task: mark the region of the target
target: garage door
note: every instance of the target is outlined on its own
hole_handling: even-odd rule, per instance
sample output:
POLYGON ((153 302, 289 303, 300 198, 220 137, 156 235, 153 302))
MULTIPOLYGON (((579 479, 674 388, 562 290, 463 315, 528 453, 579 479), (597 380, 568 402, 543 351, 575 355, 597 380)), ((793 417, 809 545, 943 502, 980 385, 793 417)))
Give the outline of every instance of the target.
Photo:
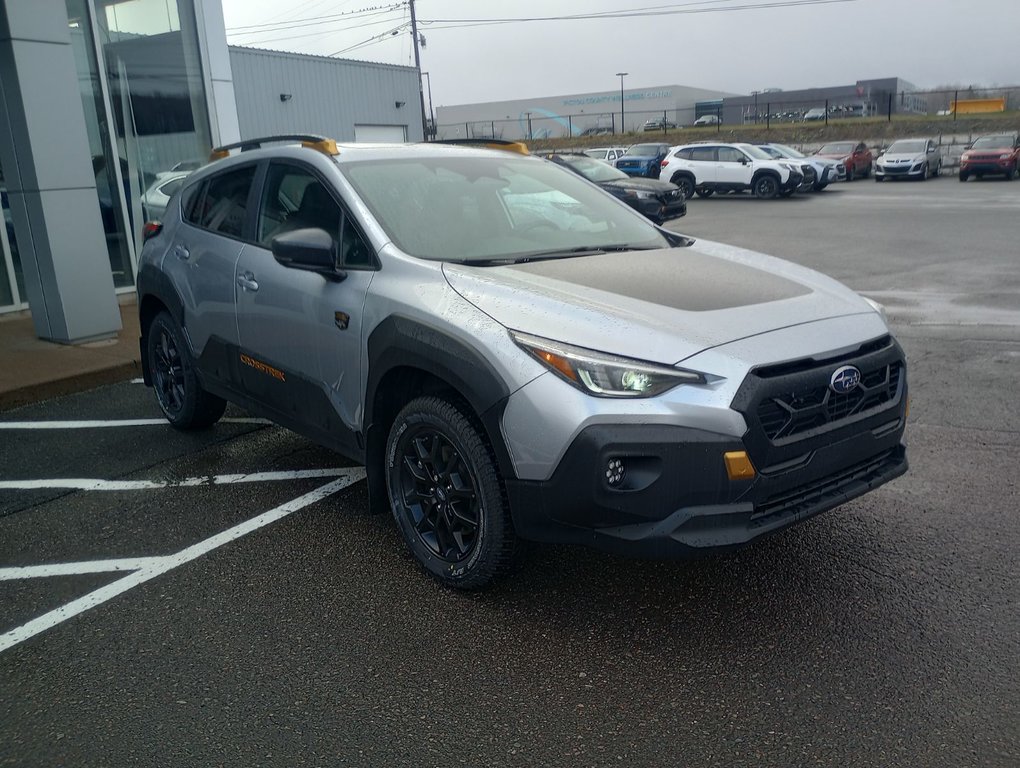
POLYGON ((355 124, 355 142, 378 142, 389 143, 393 142, 402 143, 407 141, 407 127, 403 125, 359 125, 355 124))

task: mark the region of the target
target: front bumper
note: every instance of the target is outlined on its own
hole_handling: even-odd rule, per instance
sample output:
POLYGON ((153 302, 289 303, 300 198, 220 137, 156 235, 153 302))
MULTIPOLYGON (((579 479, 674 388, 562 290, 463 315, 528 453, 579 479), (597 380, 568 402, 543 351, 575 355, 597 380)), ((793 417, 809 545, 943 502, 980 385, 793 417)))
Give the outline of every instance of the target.
POLYGON ((687 208, 686 201, 681 195, 679 199, 672 199, 664 201, 660 199, 650 199, 624 200, 633 208, 654 222, 659 223, 686 215, 687 208))
POLYGON ((683 557, 736 548, 851 500, 907 472, 908 465, 902 440, 906 418, 907 385, 901 348, 887 337, 841 359, 792 367, 788 364, 751 370, 730 406, 744 417, 749 428, 742 438, 671 424, 594 424, 578 433, 548 480, 508 480, 508 495, 518 535, 534 541, 581 544, 605 550, 646 557, 683 557), (861 391, 841 396, 827 392, 832 369, 850 362, 862 371, 861 391), (757 472, 749 479, 729 479, 723 454, 746 450, 757 472), (614 461, 622 462, 623 477, 606 478, 614 461))
POLYGON ((791 171, 787 180, 780 184, 780 192, 797 191, 804 182, 805 178, 802 173, 791 171))
POLYGON ((984 159, 965 161, 961 161, 960 165, 959 172, 966 175, 987 174, 993 175, 1000 174, 1006 174, 1012 171, 1016 166, 1016 161, 1011 158, 1006 160, 990 159, 984 159))
POLYGON ((874 172, 876 178, 906 178, 914 176, 921 177, 924 175, 924 163, 916 163, 918 164, 908 165, 884 166, 876 164, 874 172))

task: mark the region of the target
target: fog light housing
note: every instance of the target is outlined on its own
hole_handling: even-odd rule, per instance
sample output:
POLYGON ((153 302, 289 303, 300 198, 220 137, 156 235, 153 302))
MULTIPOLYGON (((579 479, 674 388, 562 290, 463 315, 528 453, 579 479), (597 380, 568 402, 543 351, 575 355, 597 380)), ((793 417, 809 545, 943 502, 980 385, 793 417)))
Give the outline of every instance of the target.
POLYGON ((610 458, 605 467, 604 475, 607 485, 612 488, 619 487, 623 481, 626 473, 626 468, 622 458, 610 458))

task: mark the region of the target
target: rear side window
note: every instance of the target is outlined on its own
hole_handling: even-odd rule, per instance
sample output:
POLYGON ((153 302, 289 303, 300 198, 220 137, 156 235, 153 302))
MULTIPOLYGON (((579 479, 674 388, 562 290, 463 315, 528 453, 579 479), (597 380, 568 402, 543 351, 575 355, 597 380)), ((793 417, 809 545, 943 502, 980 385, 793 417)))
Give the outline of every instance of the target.
POLYGON ((211 177, 204 186, 204 190, 194 207, 189 212, 188 220, 197 226, 232 237, 242 237, 247 216, 247 203, 255 172, 255 165, 250 165, 211 177))
POLYGON ((708 162, 714 161, 716 155, 714 147, 698 147, 691 150, 691 161, 708 162))
POLYGON ((674 157, 686 160, 690 160, 692 156, 692 151, 690 148, 678 150, 674 155, 674 157))

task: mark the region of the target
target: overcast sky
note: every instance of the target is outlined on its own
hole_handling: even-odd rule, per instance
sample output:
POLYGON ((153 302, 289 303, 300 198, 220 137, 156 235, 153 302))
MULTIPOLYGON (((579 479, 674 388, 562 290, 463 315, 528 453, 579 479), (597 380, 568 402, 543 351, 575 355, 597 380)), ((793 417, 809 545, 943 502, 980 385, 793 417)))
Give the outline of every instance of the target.
MULTIPOLYGON (((429 72, 435 106, 612 90, 620 86, 615 73, 625 71, 627 89, 676 84, 742 93, 774 87, 783 89, 850 84, 860 79, 898 76, 923 88, 949 84, 1020 84, 1020 0, 809 0, 819 4, 608 19, 556 20, 454 27, 437 20, 541 17, 652 9, 685 11, 774 4, 779 0, 491 0, 416 0, 416 11, 427 45, 422 51, 422 69, 429 72)), ((229 43, 323 55, 344 51, 342 57, 414 65, 405 3, 394 0, 222 0, 229 43), (377 41, 346 51, 377 36, 377 41)))

